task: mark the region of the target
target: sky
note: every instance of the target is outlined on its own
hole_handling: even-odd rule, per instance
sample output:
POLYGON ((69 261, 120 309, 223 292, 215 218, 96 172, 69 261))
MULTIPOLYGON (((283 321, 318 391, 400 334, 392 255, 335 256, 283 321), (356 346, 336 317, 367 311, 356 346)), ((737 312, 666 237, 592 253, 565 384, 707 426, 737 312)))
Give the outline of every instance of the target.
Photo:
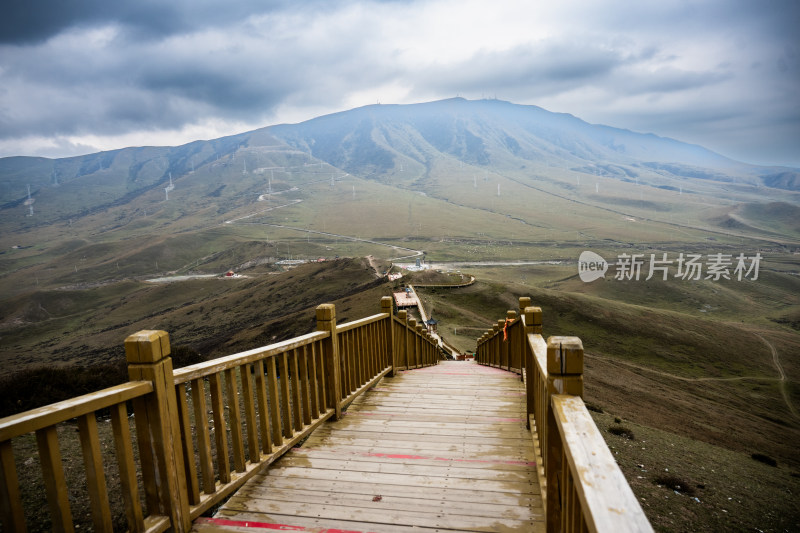
POLYGON ((15 155, 63 157, 131 146, 176 145, 238 133, 273 124, 299 122, 326 114, 377 103, 406 104, 461 96, 469 99, 496 98, 574 115, 586 121, 669 137, 700 145, 742 162, 800 167, 800 3, 796 0, 535 0, 517 1, 503 0, 231 0, 135 0, 13 0, 5 4, 0 22, 0 157, 15 155))

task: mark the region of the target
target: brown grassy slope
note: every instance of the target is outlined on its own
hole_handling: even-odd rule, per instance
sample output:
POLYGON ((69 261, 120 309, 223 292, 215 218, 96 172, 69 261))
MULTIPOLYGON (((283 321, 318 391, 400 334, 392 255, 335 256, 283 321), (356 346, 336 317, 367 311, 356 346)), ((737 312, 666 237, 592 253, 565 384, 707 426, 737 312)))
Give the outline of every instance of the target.
MULTIPOLYGON (((227 279, 206 279, 160 284, 128 281, 85 290, 63 291, 42 291, 28 300, 42 303, 48 313, 40 312, 35 304, 28 304, 19 321, 5 321, 0 356, 5 374, 33 365, 90 365, 124 359, 123 342, 126 336, 143 329, 158 329, 168 331, 173 345, 189 345, 207 358, 228 354, 307 333, 315 328, 314 308, 321 303, 340 301, 344 303, 338 314, 340 321, 362 317, 362 310, 371 315, 379 310, 379 295, 367 291, 384 285, 375 276, 367 261, 360 259, 343 259, 324 263, 306 264, 284 273, 253 272, 249 278, 227 279), (359 303, 371 296, 377 299, 373 302, 359 303)), ((378 292, 388 296, 390 290, 387 285, 378 292)))
POLYGON ((795 496, 800 489, 800 474, 782 464, 774 467, 755 460, 749 454, 730 450, 671 432, 653 428, 653 424, 640 424, 609 413, 591 413, 594 419, 654 528, 665 532, 680 531, 707 532, 730 531, 797 531, 800 527, 800 501, 795 496), (625 428, 629 433, 617 436, 611 432, 615 428, 625 428))

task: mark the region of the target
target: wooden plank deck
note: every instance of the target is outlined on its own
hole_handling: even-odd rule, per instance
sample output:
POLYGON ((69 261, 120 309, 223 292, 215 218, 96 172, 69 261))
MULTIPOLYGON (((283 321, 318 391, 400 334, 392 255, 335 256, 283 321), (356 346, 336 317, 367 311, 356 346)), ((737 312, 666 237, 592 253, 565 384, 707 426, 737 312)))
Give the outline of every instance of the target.
POLYGON ((254 477, 217 511, 214 517, 197 519, 194 532, 264 530, 367 532, 544 531, 544 518, 531 437, 525 426, 525 392, 518 375, 468 362, 443 362, 433 367, 402 372, 396 378, 385 378, 374 388, 357 399, 340 421, 323 424, 301 447, 294 449, 270 467, 264 474, 254 477))

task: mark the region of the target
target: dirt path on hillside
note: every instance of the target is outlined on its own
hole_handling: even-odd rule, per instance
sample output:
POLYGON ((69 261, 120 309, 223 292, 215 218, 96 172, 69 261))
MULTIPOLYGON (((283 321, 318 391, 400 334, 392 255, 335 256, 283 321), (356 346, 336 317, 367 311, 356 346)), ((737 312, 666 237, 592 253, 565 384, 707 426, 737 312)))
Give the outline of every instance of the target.
POLYGON ((374 258, 372 255, 367 255, 366 258, 376 277, 376 278, 380 278, 384 277, 380 274, 378 267, 374 258))
POLYGON ((778 379, 769 377, 759 376, 754 376, 718 377, 706 377, 692 378, 678 375, 648 367, 629 362, 597 355, 585 353, 586 358, 601 359, 606 362, 611 364, 633 368, 674 379, 687 382, 720 381, 732 381, 751 380, 774 381, 778 381, 778 379))
POLYGON ((786 375, 780 361, 779 355, 777 350, 773 344, 760 334, 753 332, 753 334, 760 338, 769 348, 772 354, 773 362, 780 375, 779 382, 779 388, 786 404, 794 418, 800 419, 800 417, 791 400, 788 389, 787 391, 786 375))
POLYGON ((674 379, 686 382, 719 382, 748 380, 773 381, 777 381, 782 396, 787 407, 794 418, 800 419, 800 415, 793 404, 787 389, 787 380, 786 375, 780 361, 778 352, 773 344, 760 334, 750 331, 768 346, 771 352, 773 364, 777 369, 779 374, 778 378, 759 376, 715 377, 705 377, 693 378, 682 376, 621 360, 608 358, 586 353, 586 358, 601 359, 610 364, 632 368, 674 379))

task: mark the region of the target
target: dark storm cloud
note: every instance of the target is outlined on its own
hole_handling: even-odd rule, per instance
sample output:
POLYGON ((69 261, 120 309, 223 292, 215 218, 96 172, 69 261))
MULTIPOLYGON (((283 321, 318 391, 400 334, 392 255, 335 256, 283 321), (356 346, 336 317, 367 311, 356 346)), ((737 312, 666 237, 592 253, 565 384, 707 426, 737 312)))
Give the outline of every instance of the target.
POLYGON ((83 133, 108 134, 138 127, 146 129, 175 128, 208 117, 224 119, 252 119, 266 115, 287 98, 319 103, 331 100, 348 91, 342 80, 371 83, 393 69, 390 65, 376 65, 364 73, 360 38, 345 38, 333 29, 321 29, 311 38, 299 31, 323 15, 318 11, 309 17, 305 7, 286 18, 241 21, 237 24, 212 26, 159 39, 132 40, 115 26, 98 26, 92 31, 66 31, 45 42, 15 47, 3 62, 0 74, 5 83, 0 93, 0 139, 41 133, 70 135, 83 133))
MULTIPOLYGON (((68 29, 77 27, 84 28, 112 23, 120 24, 139 37, 162 37, 187 32, 214 25, 231 23, 251 15, 266 13, 293 4, 290 0, 220 2, 208 0, 137 0, 129 2, 112 0, 38 0, 12 1, 3 8, 3 15, 0 19, 0 44, 32 44, 44 41, 68 29)), ((319 2, 304 2, 307 8, 319 2)))

